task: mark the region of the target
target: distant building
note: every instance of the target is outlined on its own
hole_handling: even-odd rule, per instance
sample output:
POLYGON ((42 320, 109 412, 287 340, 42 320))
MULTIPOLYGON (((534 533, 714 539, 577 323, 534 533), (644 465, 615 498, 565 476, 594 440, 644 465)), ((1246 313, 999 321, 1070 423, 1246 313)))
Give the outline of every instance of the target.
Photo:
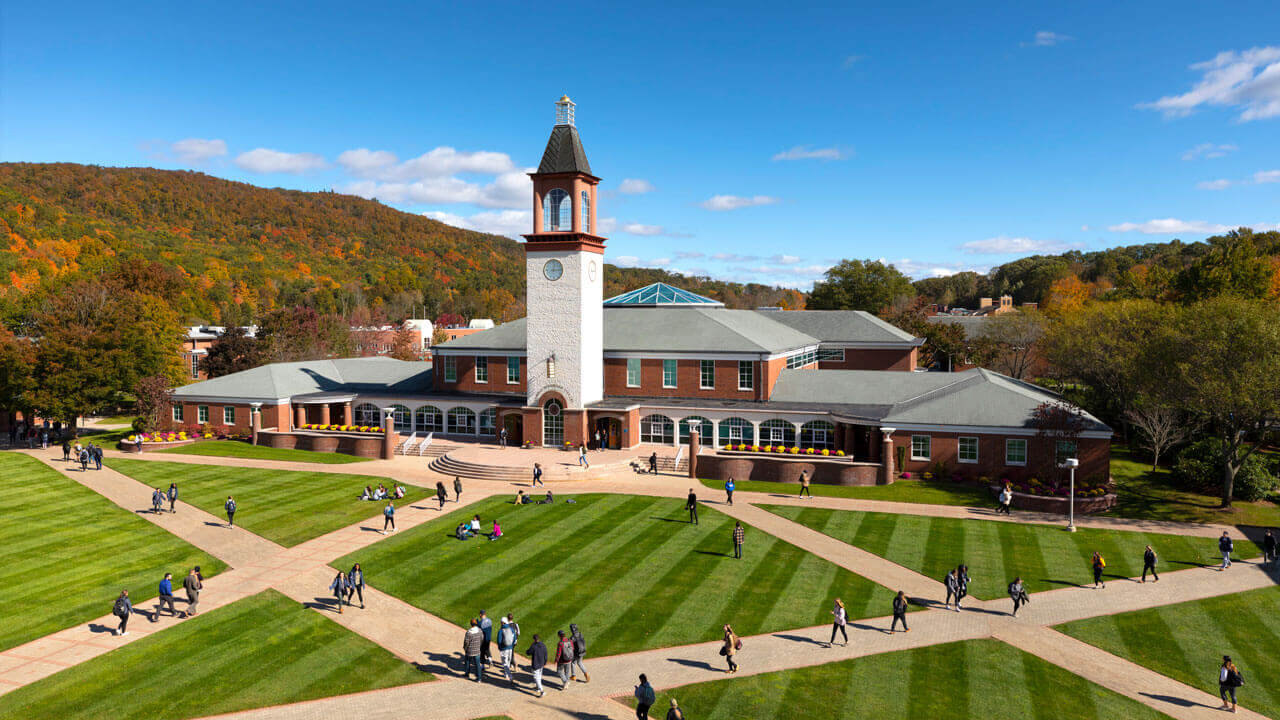
MULTIPOLYGON (((200 367, 201 360, 208 352, 214 341, 226 331, 226 326, 216 326, 205 325, 188 327, 180 350, 184 372, 192 380, 207 380, 207 375, 200 367)), ((256 337, 257 325, 244 327, 247 337, 256 337)))
MULTIPOLYGON (((351 328, 356 345, 355 350, 357 355, 365 356, 389 355, 394 348, 396 334, 402 327, 398 325, 382 325, 384 326, 360 327, 355 326, 351 328)), ((427 319, 410 319, 403 322, 409 330, 412 338, 412 348, 416 358, 421 360, 426 358, 434 330, 433 323, 427 319)))

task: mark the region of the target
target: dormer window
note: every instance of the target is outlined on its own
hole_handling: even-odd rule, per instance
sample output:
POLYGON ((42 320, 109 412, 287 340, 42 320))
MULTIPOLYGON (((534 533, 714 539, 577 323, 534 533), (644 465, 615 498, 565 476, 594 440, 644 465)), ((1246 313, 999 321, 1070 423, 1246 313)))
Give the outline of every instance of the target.
POLYGON ((562 231, 567 232, 572 230, 572 218, 571 197, 569 193, 562 189, 556 188, 551 190, 544 196, 543 217, 543 232, 550 232, 562 231))

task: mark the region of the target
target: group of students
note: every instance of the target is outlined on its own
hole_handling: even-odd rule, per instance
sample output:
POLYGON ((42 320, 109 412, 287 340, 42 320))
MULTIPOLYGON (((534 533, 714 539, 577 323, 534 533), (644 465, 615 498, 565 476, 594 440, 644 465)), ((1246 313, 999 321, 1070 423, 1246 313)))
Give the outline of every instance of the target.
POLYGON ((361 565, 357 561, 348 572, 338 571, 329 588, 336 600, 339 614, 343 613, 344 606, 352 606, 352 596, 358 596, 360 608, 364 610, 363 593, 365 583, 361 565))
MULTIPOLYGON (((172 573, 166 572, 157 587, 157 606, 150 617, 151 622, 157 622, 161 611, 167 607, 171 616, 175 617, 186 618, 197 614, 200 593, 203 588, 203 577, 200 566, 193 566, 181 583, 186 595, 187 608, 180 613, 176 609, 172 573)), ((112 633, 117 636, 127 635, 127 626, 131 614, 138 611, 134 609, 127 589, 123 589, 113 604, 112 613, 119 621, 119 625, 112 633)))
POLYGON ((163 491, 158 487, 154 488, 151 499, 152 503, 152 511, 155 515, 161 513, 163 504, 167 500, 169 504, 169 513, 176 513, 176 503, 179 493, 176 483, 171 483, 167 491, 163 491))
POLYGON ((103 449, 91 443, 82 446, 78 441, 72 444, 70 440, 63 440, 62 445, 64 462, 79 462, 82 471, 87 471, 89 463, 93 461, 96 470, 102 470, 103 449))
MULTIPOLYGON (((448 493, 442 481, 437 481, 436 486, 436 497, 438 501, 440 510, 443 511, 444 506, 448 498, 448 493)), ((455 502, 459 502, 463 489, 461 478, 456 475, 453 482, 455 497, 455 502)))
MULTIPOLYGON (((467 540, 482 534, 482 527, 480 519, 478 515, 473 515, 472 521, 460 523, 455 529, 454 534, 456 539, 461 540, 467 540)), ((492 522, 491 531, 485 535, 491 542, 503 538, 503 532, 499 521, 496 517, 492 522)))
POLYGON ((393 490, 389 491, 380 483, 375 491, 368 484, 364 489, 359 499, 362 501, 379 501, 391 498, 397 499, 401 499, 406 495, 406 490, 402 485, 396 484, 393 490))
MULTIPOLYGON (((585 638, 576 623, 570 623, 568 632, 558 630, 555 656, 551 657, 539 634, 533 634, 533 641, 527 651, 533 680, 533 688, 541 698, 546 692, 541 678, 550 658, 554 660, 562 691, 571 682, 575 682, 580 671, 584 682, 591 682, 583 661, 587 650, 585 638)), ((465 678, 474 675, 475 682, 482 682, 486 669, 492 662, 491 649, 494 638, 493 622, 482 609, 478 617, 470 620, 469 627, 464 633, 462 654, 465 666, 465 678)), ((507 682, 513 684, 514 651, 520 636, 520 627, 509 612, 500 622, 497 637, 500 667, 507 682)))

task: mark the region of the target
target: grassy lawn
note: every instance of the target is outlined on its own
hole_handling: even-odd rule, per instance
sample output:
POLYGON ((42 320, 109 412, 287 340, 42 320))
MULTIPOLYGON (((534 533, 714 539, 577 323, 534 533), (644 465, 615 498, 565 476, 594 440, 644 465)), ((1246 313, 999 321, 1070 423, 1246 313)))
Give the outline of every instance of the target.
MULTIPOLYGON (((178 483, 181 499, 219 517, 225 517, 223 507, 227 496, 232 494, 237 504, 236 523, 248 530, 285 546, 292 546, 337 529, 379 516, 384 504, 358 500, 359 494, 367 484, 374 487, 387 479, 369 476, 319 472, 308 472, 110 458, 108 466, 153 487, 167 488, 170 482, 178 483)), ((406 484, 406 497, 395 503, 399 507, 424 498, 426 491, 406 484)))
POLYGON ((0 454, 0 475, 5 481, 5 505, 0 517, 0 643, 0 649, 6 649, 71 626, 108 614, 119 591, 128 588, 135 605, 155 597, 156 586, 166 570, 179 577, 196 564, 207 577, 226 569, 224 564, 158 527, 111 502, 28 456, 6 452, 0 454))
POLYGON ((65 720, 109 718, 120 720, 176 719, 217 714, 420 682, 432 678, 384 649, 274 591, 269 590, 196 617, 0 697, 0 717, 65 720))
POLYGON ((852 618, 889 614, 892 594, 886 589, 764 533, 748 528, 742 561, 732 558, 732 519, 709 508, 701 508, 701 525, 687 525, 682 500, 620 495, 580 495, 576 504, 514 506, 506 497, 491 498, 370 546, 333 563, 336 568, 360 562, 373 585, 461 626, 483 608, 494 618, 511 611, 521 625, 524 643, 537 631, 546 639, 576 621, 586 636, 591 657, 719 639, 723 622, 730 622, 744 635, 827 623, 833 597, 842 597, 852 618), (498 541, 453 539, 452 529, 478 512, 486 531, 495 515, 502 523, 505 537, 498 541))
MULTIPOLYGON (((848 718, 923 720, 970 717, 991 720, 1031 718, 1074 720, 1109 718, 1162 718, 1167 716, 997 640, 975 640, 875 655, 836 663, 689 685, 658 693, 650 717, 664 718, 673 696, 687 717, 702 720, 774 719, 837 720, 848 718)), ((751 663, 748 649, 738 659, 745 668, 751 663)))
POLYGON ((258 459, 326 464, 344 464, 368 461, 370 459, 339 453, 329 453, 292 449, 280 449, 263 446, 257 446, 237 440, 209 440, 187 445, 163 449, 155 452, 170 454, 209 456, 258 459))
MULTIPOLYGON (((1173 570, 1220 561, 1215 539, 1162 534, 1082 528, 1069 534, 1060 527, 971 519, 938 518, 884 513, 869 513, 788 506, 760 506, 769 511, 876 554, 940 581, 948 570, 962 562, 968 565, 972 581, 969 592, 978 598, 989 599, 1005 596, 1008 582, 1020 575, 1029 593, 1077 584, 1092 583, 1091 554, 1098 550, 1108 564, 1103 578, 1135 576, 1141 573, 1143 549, 1149 543, 1160 556, 1159 570, 1173 570)), ((1248 542, 1236 542, 1237 555, 1248 558, 1260 555, 1260 549, 1248 542)))
POLYGON ((1241 705, 1270 717, 1280 717, 1280 688, 1273 681, 1280 672, 1280 618, 1274 611, 1280 603, 1280 586, 1080 621, 1058 626, 1058 630, 1184 683, 1217 696, 1218 667, 1224 654, 1232 656, 1247 684, 1238 691, 1241 705))
MULTIPOLYGON (((995 502, 990 493, 980 488, 954 483, 927 482, 922 480, 899 480, 889 486, 850 487, 811 483, 812 494, 816 496, 913 503, 961 506, 994 506, 995 502)), ((756 481, 735 481, 736 491, 766 493, 793 496, 799 494, 799 485, 795 483, 756 481)), ((702 479, 701 484, 723 494, 724 481, 702 479)), ((707 497, 719 497, 714 494, 707 497)))
POLYGON ((1117 487, 1118 505, 1111 513, 1117 516, 1187 522, 1280 527, 1280 505, 1269 501, 1251 502, 1235 501, 1231 510, 1220 510, 1220 498, 1176 489, 1172 486, 1168 470, 1163 467, 1153 471, 1149 462, 1131 453, 1121 445, 1112 445, 1111 473, 1117 487))
POLYGON ((135 415, 118 415, 96 418, 93 419, 99 424, 109 424, 113 425, 130 424, 138 417, 135 415))

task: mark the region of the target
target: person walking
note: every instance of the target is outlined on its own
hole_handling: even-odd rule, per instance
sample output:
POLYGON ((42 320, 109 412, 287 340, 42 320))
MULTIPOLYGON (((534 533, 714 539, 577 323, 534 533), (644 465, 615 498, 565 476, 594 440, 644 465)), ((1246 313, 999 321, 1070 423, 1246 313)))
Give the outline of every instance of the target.
POLYGON ((63 457, 64 463, 70 461, 71 447, 70 441, 68 439, 64 439, 61 445, 63 452, 63 457))
POLYGON ((1277 555, 1277 540, 1269 528, 1265 533, 1263 540, 1263 563, 1274 563, 1277 555))
POLYGON ((440 512, 442 511, 447 498, 447 492, 442 481, 437 481, 436 486, 436 495, 439 505, 440 512))
POLYGON ((226 513, 228 521, 228 527, 234 527, 234 516, 237 506, 232 496, 229 495, 224 505, 224 509, 226 513))
POLYGON ((956 611, 959 611, 958 602, 959 604, 959 584, 956 575, 956 571, 953 569, 948 571, 943 581, 947 593, 943 608, 950 608, 953 598, 957 604, 956 611))
POLYGON ((511 671, 513 659, 514 649, 518 641, 519 633, 519 627, 514 621, 510 613, 501 619, 500 626, 497 636, 497 642, 500 660, 504 675, 508 683, 513 683, 513 676, 511 671))
POLYGON ((473 670, 475 674, 475 682, 482 682, 483 669, 480 660, 483 635, 476 619, 471 619, 469 627, 465 633, 463 643, 463 653, 465 665, 465 672, 464 677, 469 677, 473 670))
POLYGON ((505 449, 507 445, 508 432, 505 426, 499 431, 499 442, 500 448, 505 449))
POLYGON ((389 525, 393 533, 396 530, 394 518, 395 512, 395 508, 393 502, 388 500, 386 507, 383 509, 384 521, 384 527, 381 532, 384 536, 389 525))
POLYGON ((353 595, 358 595, 361 609, 364 609, 363 598, 364 581, 363 572, 360 563, 356 562, 352 567, 347 576, 348 585, 347 594, 347 604, 351 605, 351 599, 353 595))
POLYGON ((684 716, 678 705, 677 699, 672 698, 670 701, 670 708, 666 716, 665 720, 684 720, 684 716))
POLYGON ((724 483, 724 489, 726 493, 726 500, 728 505, 733 505, 733 495, 736 485, 733 478, 731 477, 724 483))
POLYGON ((967 589, 971 581, 970 577, 968 573, 967 565, 961 563, 957 568, 956 576, 958 585, 955 606, 958 612, 961 608, 961 602, 967 595, 967 589))
POLYGON ((558 640, 555 659, 557 673, 562 681, 560 689, 564 690, 569 681, 574 655, 573 643, 567 636, 563 630, 558 630, 558 640))
POLYGON ((1105 561, 1098 551, 1095 551, 1092 556, 1091 563, 1093 572, 1094 584, 1095 589, 1099 587, 1105 588, 1105 583, 1102 579, 1103 571, 1106 565, 1105 561))
POLYGON ((834 620, 830 639, 826 647, 833 647, 835 638, 837 631, 841 634, 843 641, 842 645, 847 646, 848 642, 848 638, 846 629, 847 615, 845 606, 840 598, 836 598, 834 602, 834 608, 832 612, 834 620))
POLYGON ((589 462, 587 456, 587 452, 585 443, 579 445, 579 466, 589 469, 589 462))
POLYGON ((724 643, 721 649, 721 655, 726 657, 728 667, 726 671, 727 674, 736 673, 738 669, 738 665, 735 659, 736 654, 741 648, 741 641, 734 632, 730 624, 726 623, 724 626, 724 643))
POLYGON ((597 453, 605 450, 603 439, 603 435, 601 431, 597 429, 594 435, 595 442, 597 453))
POLYGON ((690 519, 688 523, 698 525, 697 501, 697 497, 693 489, 694 488, 689 488, 686 505, 686 508, 689 512, 690 519))
POLYGON ((179 494, 179 493, 176 483, 171 483, 168 489, 167 493, 170 509, 170 514, 175 513, 175 507, 179 494))
POLYGON ((645 674, 641 673, 639 676, 640 684, 635 687, 634 694, 637 701, 636 716, 638 720, 647 720, 649 717, 649 710, 656 700, 656 694, 653 688, 650 684, 645 674))
POLYGON ((1237 700, 1237 689, 1244 684, 1243 677, 1233 662, 1230 656, 1224 655, 1222 664, 1219 670, 1219 681, 1220 694, 1223 704, 1220 709, 1228 710, 1232 713, 1236 712, 1237 700))
POLYGON ((1222 571, 1231 567, 1231 554, 1233 550, 1233 541, 1225 530, 1219 539, 1218 545, 1222 558, 1222 564, 1219 570, 1222 571))
POLYGON ((1020 577, 1016 577, 1008 586, 1007 590, 1009 595, 1013 602, 1013 607, 1012 616, 1016 617, 1021 606, 1029 601, 1028 597, 1020 577))
POLYGON ((120 619, 120 624, 113 633, 115 636, 123 636, 127 634, 127 626, 129 617, 133 611, 127 588, 120 593, 113 605, 112 614, 120 619))
POLYGON ((88 448, 82 448, 79 454, 79 459, 82 471, 87 472, 88 464, 90 460, 90 454, 88 448))
POLYGON ((162 510, 163 498, 165 498, 158 487, 153 489, 151 500, 152 504, 152 510, 153 514, 159 514, 162 510))
POLYGON ((1002 512, 1007 515, 1011 515, 1011 510, 1012 492, 1010 484, 1006 483, 999 494, 999 505, 995 512, 998 514, 1002 512))
POLYGON ((158 603, 156 611, 153 617, 153 621, 157 620, 161 611, 167 606, 172 617, 178 617, 178 613, 176 610, 172 586, 172 574, 166 572, 163 577, 158 586, 158 603))
POLYGON ((453 483, 454 492, 455 496, 455 502, 460 502, 460 497, 462 493, 463 488, 462 483, 460 476, 455 476, 453 483))
POLYGON ((194 566, 183 580, 183 585, 187 598, 188 603, 186 611, 186 616, 191 616, 196 614, 199 600, 199 596, 203 586, 201 579, 196 572, 194 566))
POLYGON ((890 633, 896 632, 897 625, 901 622, 904 632, 910 631, 906 621, 906 615, 909 603, 904 591, 900 590, 895 596, 892 603, 893 613, 893 619, 891 625, 890 633))
POLYGON ((493 624, 491 618, 488 617, 485 610, 480 610, 479 615, 479 627, 483 637, 480 656, 481 663, 487 668, 491 663, 491 646, 493 630, 493 624))
POLYGON ((102 446, 97 446, 90 444, 92 458, 95 464, 95 469, 101 472, 104 453, 102 446))
POLYGON ((745 530, 739 521, 735 521, 735 525, 732 536, 734 548, 734 553, 735 559, 742 559, 742 549, 745 537, 745 530))
POLYGON ((574 667, 581 671, 584 679, 583 683, 589 683, 590 679, 583 663, 586 649, 585 646, 585 639, 579 629, 578 624, 570 623, 570 637, 573 647, 574 655, 570 669, 570 681, 576 680, 576 675, 573 670, 574 667))
POLYGON ((530 487, 535 487, 539 485, 544 485, 542 480, 543 472, 539 463, 535 463, 533 471, 533 480, 530 487))
POLYGON ((648 461, 650 474, 658 474, 658 459, 656 451, 651 453, 648 461))
POLYGON ((1154 581, 1158 583, 1159 577, 1156 571, 1157 555, 1150 545, 1146 545, 1143 558, 1143 566, 1141 582, 1145 583, 1148 571, 1150 571, 1154 577, 1154 581))
POLYGON ((343 607, 346 600, 346 593, 348 585, 348 580, 346 575, 342 571, 338 571, 329 588, 335 597, 337 604, 337 610, 341 615, 343 612, 343 607))
POLYGON ((808 475, 806 471, 802 471, 799 478, 800 488, 799 498, 807 495, 811 500, 812 496, 808 475))
POLYGON ((542 683, 542 674, 548 659, 548 652, 546 646, 541 640, 539 634, 534 634, 532 643, 527 652, 530 659, 532 674, 536 689, 539 697, 543 697, 545 693, 542 683))

